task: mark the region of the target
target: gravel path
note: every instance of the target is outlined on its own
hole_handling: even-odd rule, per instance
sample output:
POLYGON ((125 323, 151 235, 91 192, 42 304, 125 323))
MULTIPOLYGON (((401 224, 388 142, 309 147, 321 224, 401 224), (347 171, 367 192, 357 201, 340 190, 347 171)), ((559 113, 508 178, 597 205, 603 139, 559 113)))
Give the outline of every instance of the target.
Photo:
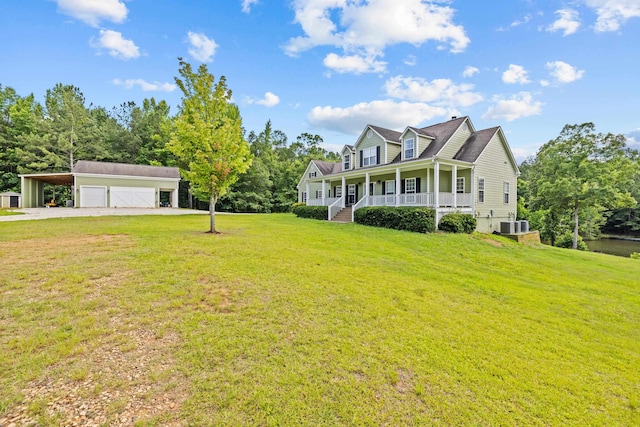
POLYGON ((55 208, 33 208, 17 209, 14 211, 25 213, 21 215, 0 216, 0 222, 7 221, 35 220, 40 219, 75 217, 98 216, 119 216, 142 215, 178 215, 201 214, 208 214, 208 211, 184 209, 162 208, 157 209, 143 208, 67 208, 57 207, 55 208))

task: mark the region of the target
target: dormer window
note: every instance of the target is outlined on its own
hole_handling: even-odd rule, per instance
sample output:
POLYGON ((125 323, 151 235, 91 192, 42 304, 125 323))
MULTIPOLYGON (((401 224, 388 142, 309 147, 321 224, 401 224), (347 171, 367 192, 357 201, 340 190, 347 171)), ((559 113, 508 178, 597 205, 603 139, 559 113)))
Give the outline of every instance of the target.
POLYGON ((350 158, 352 157, 348 153, 344 155, 344 159, 343 170, 350 170, 350 158))
POLYGON ((313 178, 317 176, 317 172, 313 171, 315 172, 309 172, 309 178, 313 178))
POLYGON ((416 141, 412 138, 410 138, 405 140, 404 153, 404 157, 405 159, 409 159, 414 158, 415 152, 414 141, 416 141))
POLYGON ((362 150, 362 154, 363 158, 362 162, 363 166, 365 166, 374 165, 378 163, 377 160, 377 147, 370 147, 362 150))

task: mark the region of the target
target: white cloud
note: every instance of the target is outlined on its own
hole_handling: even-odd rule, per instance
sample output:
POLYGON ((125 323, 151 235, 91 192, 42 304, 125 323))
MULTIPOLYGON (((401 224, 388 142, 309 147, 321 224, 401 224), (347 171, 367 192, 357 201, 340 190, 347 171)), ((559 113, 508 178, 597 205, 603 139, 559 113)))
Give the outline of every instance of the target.
POLYGON ((551 83, 547 80, 544 79, 540 81, 540 85, 544 87, 550 86, 551 83))
POLYGON ((410 101, 425 102, 430 102, 437 106, 452 108, 461 107, 467 107, 483 100, 483 96, 471 90, 475 87, 471 84, 465 84, 457 85, 448 79, 435 79, 430 82, 421 78, 398 76, 388 79, 385 85, 386 94, 392 97, 410 101))
POLYGON ((462 76, 466 78, 471 77, 476 74, 480 72, 480 71, 477 67, 471 66, 467 66, 464 71, 463 70, 462 76))
POLYGON ((570 83, 577 80, 581 79, 585 72, 584 70, 579 70, 567 63, 562 61, 556 61, 552 62, 548 62, 545 67, 549 69, 550 75, 554 78, 557 83, 570 83))
POLYGON ((554 13, 559 16, 557 20, 547 28, 547 32, 563 31, 563 36, 574 34, 579 28, 581 24, 579 18, 578 11, 571 9, 560 9, 554 13))
POLYGON ((596 23, 594 27, 596 32, 602 32, 617 31, 629 18, 640 17, 640 2, 637 0, 583 0, 587 6, 595 10, 598 16, 596 23))
POLYGON ((382 56, 386 47, 397 44, 409 43, 417 46, 429 41, 434 41, 447 46, 453 52, 463 52, 469 43, 463 27, 452 22, 455 10, 447 6, 442 6, 432 1, 418 0, 372 0, 367 2, 351 0, 294 0, 295 22, 301 25, 304 35, 289 39, 284 51, 292 57, 317 46, 332 46, 342 49, 345 57, 352 55, 356 52, 365 52, 367 56, 382 56))
POLYGON ((248 98, 247 101, 250 104, 254 104, 263 105, 268 107, 272 107, 278 104, 279 104, 280 100, 279 97, 271 92, 266 92, 263 99, 258 99, 248 98))
POLYGON ((128 11, 124 3, 119 0, 56 0, 60 12, 80 20, 93 27, 97 27, 102 20, 107 20, 116 23, 121 23, 126 19, 128 11))
POLYGON ((522 92, 513 95, 509 98, 505 98, 500 96, 494 96, 493 101, 496 103, 492 106, 483 114, 482 119, 513 121, 520 118, 541 114, 543 103, 534 100, 530 92, 522 92))
POLYGON ((523 25, 527 23, 532 19, 531 15, 526 15, 522 20, 518 20, 514 21, 506 28, 498 28, 498 31, 505 31, 511 28, 514 28, 523 25))
POLYGON ((174 84, 170 83, 148 82, 142 79, 127 79, 125 80, 116 79, 112 80, 113 85, 121 86, 127 89, 131 89, 137 86, 143 91, 148 92, 158 91, 161 92, 172 92, 178 87, 174 84))
POLYGON ((195 59, 202 62, 211 62, 218 46, 213 39, 209 39, 204 33, 197 33, 189 31, 188 34, 188 40, 191 46, 188 50, 189 54, 195 59))
POLYGON ((259 0, 242 0, 242 11, 245 13, 250 13, 251 7, 252 5, 257 4, 259 0))
POLYGON ((522 66, 518 65, 510 64, 508 69, 502 73, 502 81, 507 84, 526 84, 531 82, 528 78, 528 72, 522 66))
POLYGON ((638 149, 640 149, 640 128, 639 128, 630 132, 625 135, 626 141, 627 146, 631 148, 638 149))
POLYGON ((328 68, 339 73, 351 73, 359 75, 365 73, 380 73, 385 71, 387 62, 376 61, 374 56, 367 56, 353 55, 339 56, 334 53, 330 53, 324 59, 323 64, 328 68))
POLYGON ((417 60, 416 56, 412 55, 408 55, 403 61, 404 64, 408 66, 414 66, 417 64, 417 60))
POLYGON ((109 30, 100 30, 100 35, 98 40, 94 40, 92 39, 90 43, 92 47, 99 49, 106 49, 111 56, 121 59, 126 60, 138 58, 140 55, 139 49, 132 40, 124 39, 120 32, 109 30))
POLYGON ((355 135, 359 134, 369 122, 387 128, 399 130, 403 129, 409 124, 418 125, 435 117, 444 115, 448 112, 445 108, 431 106, 424 103, 397 102, 390 100, 378 100, 366 103, 361 103, 345 108, 326 106, 313 108, 308 115, 308 120, 311 125, 321 128, 355 135))

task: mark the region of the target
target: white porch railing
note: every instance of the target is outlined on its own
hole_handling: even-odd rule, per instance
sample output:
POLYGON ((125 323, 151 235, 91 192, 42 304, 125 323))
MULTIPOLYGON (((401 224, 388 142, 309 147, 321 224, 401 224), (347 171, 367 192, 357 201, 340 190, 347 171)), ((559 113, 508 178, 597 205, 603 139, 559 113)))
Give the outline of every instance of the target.
POLYGON ((333 203, 329 204, 328 211, 328 220, 330 221, 344 206, 344 199, 345 198, 342 197, 338 198, 333 198, 325 199, 325 203, 328 200, 334 200, 333 203))
POLYGON ((369 197, 364 197, 360 199, 356 204, 352 205, 351 217, 351 221, 354 222, 354 213, 356 210, 365 206, 367 206, 365 203, 368 198, 369 197))
POLYGON ((333 197, 331 198, 328 197, 324 199, 324 203, 323 205, 323 200, 321 198, 311 199, 307 200, 307 205, 310 206, 328 206, 332 205, 335 201, 339 200, 340 198, 333 197))
MULTIPOLYGON (((459 193, 455 195, 455 207, 470 207, 472 199, 471 197, 471 193, 459 193)), ((440 207, 454 207, 454 193, 439 193, 439 203, 440 207)))
POLYGON ((433 193, 412 193, 406 194, 400 194, 400 206, 431 206, 434 204, 433 193))

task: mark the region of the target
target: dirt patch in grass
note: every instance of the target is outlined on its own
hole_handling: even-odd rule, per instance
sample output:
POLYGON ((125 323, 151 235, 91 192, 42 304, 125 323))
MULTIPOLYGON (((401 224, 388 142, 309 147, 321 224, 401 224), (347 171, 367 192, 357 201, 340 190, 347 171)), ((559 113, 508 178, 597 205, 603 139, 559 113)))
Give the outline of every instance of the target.
MULTIPOLYGON (((84 354, 81 360, 50 367, 46 378, 30 382, 22 391, 23 402, 0 419, 0 425, 90 425, 128 426, 140 422, 154 422, 169 426, 179 426, 179 409, 187 396, 184 377, 175 368, 172 353, 179 341, 177 334, 173 333, 160 334, 151 330, 135 328, 125 334, 111 336, 88 354, 84 354)), ((120 323, 120 319, 114 319, 114 324, 120 323)), ((113 326, 122 330, 122 325, 113 326)))
POLYGON ((491 239, 485 239, 481 239, 481 240, 495 247, 503 247, 503 243, 501 242, 496 241, 491 239))

